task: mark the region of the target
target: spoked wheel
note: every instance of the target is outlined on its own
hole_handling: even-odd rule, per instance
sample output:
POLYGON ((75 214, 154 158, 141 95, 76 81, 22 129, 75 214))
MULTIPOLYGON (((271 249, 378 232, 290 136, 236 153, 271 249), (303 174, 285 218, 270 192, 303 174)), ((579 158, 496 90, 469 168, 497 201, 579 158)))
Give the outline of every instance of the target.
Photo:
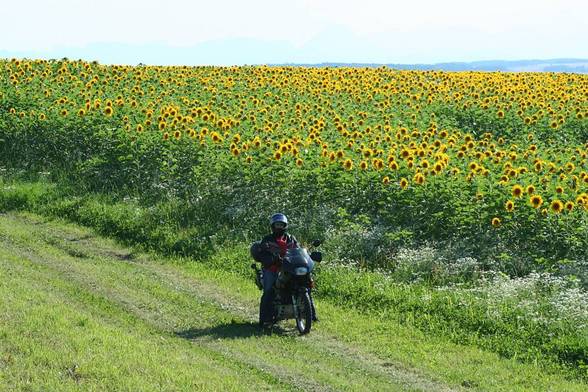
POLYGON ((298 330, 301 335, 306 334, 310 332, 312 321, 312 314, 310 298, 307 292, 305 292, 293 297, 294 310, 296 317, 296 325, 298 330))

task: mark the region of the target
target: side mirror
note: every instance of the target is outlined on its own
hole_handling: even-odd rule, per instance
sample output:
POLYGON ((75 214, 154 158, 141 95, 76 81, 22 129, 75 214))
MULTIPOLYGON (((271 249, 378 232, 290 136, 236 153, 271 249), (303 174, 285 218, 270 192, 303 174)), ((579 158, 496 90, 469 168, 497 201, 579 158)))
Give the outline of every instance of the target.
POLYGON ((317 251, 313 251, 310 255, 310 257, 313 261, 317 262, 321 262, 322 260, 322 253, 317 251))
POLYGON ((322 244, 322 241, 318 239, 316 239, 312 242, 312 246, 316 247, 322 244))

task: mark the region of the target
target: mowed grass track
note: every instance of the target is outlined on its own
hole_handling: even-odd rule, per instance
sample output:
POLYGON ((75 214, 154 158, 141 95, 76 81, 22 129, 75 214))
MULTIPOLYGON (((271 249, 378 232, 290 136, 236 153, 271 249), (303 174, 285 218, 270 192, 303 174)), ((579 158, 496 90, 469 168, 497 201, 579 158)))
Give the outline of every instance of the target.
POLYGON ((81 227, 28 214, 0 214, 0 390, 282 390, 524 390, 582 390, 585 385, 566 381, 554 375, 547 375, 531 366, 501 359, 495 355, 426 338, 404 327, 378 322, 323 302, 318 304, 323 319, 308 336, 300 337, 290 323, 284 323, 270 334, 260 333, 256 327, 258 293, 251 283, 235 274, 206 268, 204 263, 176 264, 172 261, 134 252, 81 227))
POLYGON ((283 390, 388 389, 437 387, 436 383, 423 381, 407 373, 397 378, 398 369, 380 367, 352 355, 344 346, 314 338, 300 338, 292 331, 278 330, 271 336, 259 333, 255 325, 255 303, 249 303, 244 307, 241 299, 225 296, 215 287, 139 257, 135 258, 125 250, 104 242, 77 228, 45 223, 35 218, 9 215, 2 217, 0 224, 1 312, 0 341, 2 345, 2 387, 9 389, 152 390, 245 390, 270 389, 283 390))

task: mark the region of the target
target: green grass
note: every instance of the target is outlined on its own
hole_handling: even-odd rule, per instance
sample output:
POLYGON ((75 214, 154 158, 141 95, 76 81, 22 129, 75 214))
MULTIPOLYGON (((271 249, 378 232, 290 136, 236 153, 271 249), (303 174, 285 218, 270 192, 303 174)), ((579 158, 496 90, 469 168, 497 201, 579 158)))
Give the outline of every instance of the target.
POLYGON ((360 390, 365 385, 375 388, 401 388, 389 375, 375 364, 354 360, 335 350, 329 356, 310 339, 299 339, 291 332, 280 333, 276 336, 266 336, 258 332, 249 314, 236 313, 228 296, 215 296, 216 287, 203 284, 192 277, 180 279, 169 274, 177 271, 159 271, 160 266, 149 260, 122 261, 129 255, 125 250, 95 241, 77 240, 88 236, 56 224, 45 225, 35 218, 28 218, 25 223, 11 216, 3 219, 0 228, 2 250, 0 254, 3 276, 2 294, 9 298, 3 304, 2 313, 7 318, 1 330, 5 375, 3 381, 6 389, 25 389, 28 381, 34 388, 58 390, 66 388, 113 390, 199 389, 216 390, 271 389, 287 390, 307 389, 320 390, 329 388, 360 390))
MULTIPOLYGON (((543 317, 549 320, 548 324, 516 306, 527 297, 501 301, 491 306, 484 297, 461 289, 437 290, 424 284, 399 284, 381 274, 327 265, 317 271, 319 283, 317 297, 345 309, 352 309, 367 315, 375 322, 401 324, 419 332, 424 336, 433 336, 459 345, 473 346, 530 364, 551 373, 560 374, 572 379, 588 380, 588 338, 585 328, 581 328, 573 320, 550 313, 552 305, 541 299, 537 306, 543 317)), ((70 189, 44 182, 4 182, 0 179, 0 210, 20 209, 38 212, 46 216, 63 217, 95 229, 100 233, 121 240, 126 244, 169 255, 176 254, 193 255, 209 269, 231 274, 245 281, 251 277, 246 242, 226 242, 222 233, 210 236, 211 228, 184 230, 174 209, 164 204, 144 207, 135 201, 117 202, 105 195, 89 194, 77 195, 70 189), (216 257, 226 254, 228 248, 236 250, 230 257, 216 257)), ((70 250, 72 256, 84 250, 70 250)), ((191 264, 192 256, 181 263, 191 264)))
POLYGON ((505 359, 471 346, 457 345, 437 336, 430 336, 415 328, 369 314, 364 314, 324 299, 317 304, 322 319, 308 337, 297 337, 292 324, 284 323, 270 335, 260 334, 255 327, 259 293, 250 279, 245 277, 249 263, 241 246, 223 248, 201 262, 142 253, 99 237, 90 230, 60 221, 49 221, 36 215, 11 213, 0 217, 0 329, 0 386, 6 390, 239 390, 247 389, 304 390, 439 390, 461 388, 480 390, 584 390, 585 384, 545 372, 542 368, 505 359))

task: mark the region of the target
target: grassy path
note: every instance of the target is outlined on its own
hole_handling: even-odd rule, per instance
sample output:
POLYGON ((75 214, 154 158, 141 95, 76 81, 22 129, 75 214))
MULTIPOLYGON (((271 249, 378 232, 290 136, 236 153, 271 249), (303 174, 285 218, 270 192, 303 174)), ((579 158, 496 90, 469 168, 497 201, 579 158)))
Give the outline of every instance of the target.
MULTIPOLYGON (((0 389, 9 390, 304 390, 320 391, 341 390, 424 390, 429 391, 470 390, 582 390, 587 386, 545 374, 531 366, 501 359, 493 354, 428 338, 402 326, 382 323, 323 302, 316 304, 323 319, 308 336, 299 337, 292 323, 284 323, 270 334, 262 333, 255 327, 259 292, 239 275, 207 267, 205 263, 159 260, 155 256, 136 253, 81 227, 28 214, 0 214, 0 389)), ((236 253, 229 250, 214 257, 231 258, 236 253)))

